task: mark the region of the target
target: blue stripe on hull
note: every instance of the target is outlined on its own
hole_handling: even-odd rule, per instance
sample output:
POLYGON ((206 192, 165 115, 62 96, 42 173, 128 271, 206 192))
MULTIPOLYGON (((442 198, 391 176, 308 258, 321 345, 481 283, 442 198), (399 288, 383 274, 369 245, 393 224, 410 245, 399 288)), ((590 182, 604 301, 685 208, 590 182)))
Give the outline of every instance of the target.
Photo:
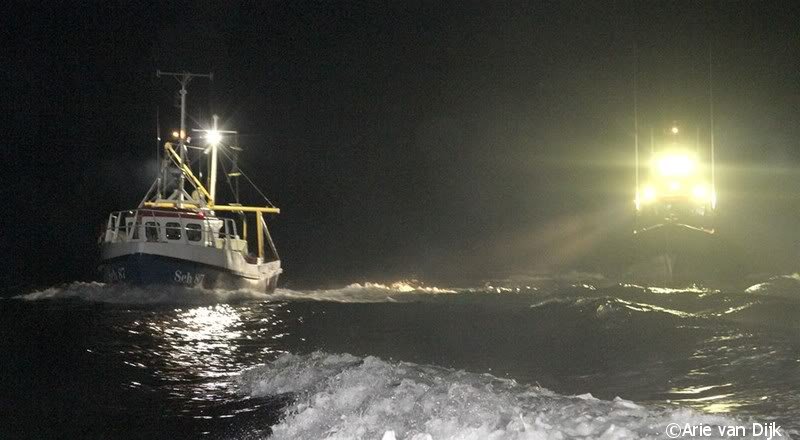
POLYGON ((274 291, 277 283, 277 275, 265 280, 252 279, 239 276, 229 271, 207 265, 186 260, 178 259, 155 255, 137 253, 103 261, 99 268, 103 281, 109 283, 125 283, 139 285, 177 285, 189 287, 199 287, 209 289, 235 289, 244 288, 268 292, 274 291))

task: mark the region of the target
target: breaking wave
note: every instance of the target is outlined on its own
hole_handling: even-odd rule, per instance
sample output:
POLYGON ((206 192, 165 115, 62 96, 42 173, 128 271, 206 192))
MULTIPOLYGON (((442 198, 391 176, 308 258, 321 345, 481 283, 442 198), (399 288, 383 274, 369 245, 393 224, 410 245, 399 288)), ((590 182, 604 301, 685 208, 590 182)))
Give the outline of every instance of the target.
POLYGON ((598 318, 613 318, 617 319, 623 316, 629 316, 633 314, 658 314, 680 318, 691 318, 698 317, 701 315, 647 303, 631 301, 613 297, 571 298, 561 298, 555 297, 531 305, 530 309, 559 308, 572 308, 582 310, 594 311, 594 315, 598 318))
POLYGON ((746 293, 757 294, 768 294, 776 296, 782 296, 796 298, 800 298, 800 274, 794 272, 793 274, 773 276, 766 281, 751 286, 744 290, 746 293))
POLYGON ((289 396, 283 418, 272 429, 274 439, 318 438, 335 439, 371 438, 420 440, 441 439, 550 439, 581 438, 603 439, 662 438, 669 423, 717 426, 735 424, 731 418, 699 413, 689 409, 640 405, 620 398, 609 401, 599 400, 588 394, 573 396, 560 395, 546 389, 492 376, 405 362, 388 362, 375 357, 359 357, 315 352, 308 355, 285 354, 269 364, 244 371, 237 379, 238 391, 247 397, 289 396))

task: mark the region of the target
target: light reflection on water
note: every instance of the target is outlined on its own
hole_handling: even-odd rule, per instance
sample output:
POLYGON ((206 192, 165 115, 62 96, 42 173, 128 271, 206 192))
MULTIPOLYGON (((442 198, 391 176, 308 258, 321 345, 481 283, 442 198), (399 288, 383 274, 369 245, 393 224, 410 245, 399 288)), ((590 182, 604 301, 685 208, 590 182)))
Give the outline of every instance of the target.
POLYGON ((215 377, 230 374, 229 364, 239 351, 238 340, 243 337, 241 311, 225 304, 194 308, 184 311, 177 309, 178 314, 174 319, 163 322, 150 323, 150 328, 155 333, 161 332, 165 343, 169 348, 166 353, 175 365, 195 370, 200 377, 215 377))
MULTIPOLYGON (((777 403, 785 399, 780 384, 782 376, 786 376, 787 385, 786 390, 792 389, 793 374, 787 375, 782 366, 786 364, 791 353, 785 349, 781 350, 771 343, 765 343, 763 336, 752 332, 743 332, 733 328, 717 328, 718 333, 699 342, 688 360, 690 367, 686 373, 672 378, 673 386, 665 394, 667 402, 674 405, 687 406, 707 413, 730 414, 752 414, 752 409, 769 405, 772 399, 777 403)), ((776 409, 760 415, 759 419, 767 420, 776 417, 780 412, 776 409)), ((787 403, 780 402, 781 407, 787 403)))
MULTIPOLYGON (((285 333, 282 329, 283 322, 276 314, 283 304, 254 304, 219 304, 157 311, 149 319, 133 321, 134 326, 125 331, 150 341, 127 353, 133 363, 148 367, 158 381, 164 385, 169 395, 177 399, 187 399, 201 405, 218 401, 228 401, 234 397, 231 382, 232 377, 245 368, 270 361, 282 351, 271 342, 282 337, 285 333)), ((191 412, 186 409, 180 412, 191 412)))

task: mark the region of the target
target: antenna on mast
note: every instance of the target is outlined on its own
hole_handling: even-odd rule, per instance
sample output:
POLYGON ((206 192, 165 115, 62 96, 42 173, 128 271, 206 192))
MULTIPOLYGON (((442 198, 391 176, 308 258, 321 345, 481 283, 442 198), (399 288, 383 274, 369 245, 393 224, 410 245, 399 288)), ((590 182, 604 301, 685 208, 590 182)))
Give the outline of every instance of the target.
MULTIPOLYGON (((180 92, 181 108, 181 118, 179 135, 180 157, 181 161, 185 164, 187 155, 186 140, 186 98, 187 92, 186 88, 188 84, 193 78, 198 77, 207 78, 213 82, 213 73, 205 74, 196 74, 188 72, 164 72, 157 69, 156 77, 167 76, 171 76, 175 78, 181 86, 180 92)), ((179 186, 177 190, 180 203, 185 200, 185 177, 182 172, 179 178, 179 186)))
POLYGON ((651 125, 650 128, 650 155, 651 159, 652 159, 655 153, 654 133, 654 129, 651 125))
MULTIPOLYGON (((160 121, 160 109, 157 105, 156 112, 156 154, 157 164, 160 159, 160 144, 161 140, 160 121)), ((162 176, 162 172, 159 168, 156 183, 156 196, 159 200, 162 196, 161 188, 162 176)))

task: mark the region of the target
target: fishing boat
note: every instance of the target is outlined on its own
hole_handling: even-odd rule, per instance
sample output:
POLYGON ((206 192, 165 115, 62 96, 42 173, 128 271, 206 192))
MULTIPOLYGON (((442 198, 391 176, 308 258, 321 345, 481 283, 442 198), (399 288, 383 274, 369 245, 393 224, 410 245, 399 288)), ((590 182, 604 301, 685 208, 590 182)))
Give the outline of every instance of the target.
POLYGON ((264 214, 279 214, 279 210, 255 187, 264 200, 264 206, 245 206, 239 202, 239 177, 253 183, 238 166, 239 153, 243 150, 238 146, 236 131, 219 130, 216 115, 212 126, 193 130, 194 139, 186 131, 186 108, 187 86, 194 77, 213 79, 213 74, 158 71, 156 75, 176 78, 180 86, 180 131, 176 131, 160 150, 159 159, 161 164, 159 174, 136 209, 111 212, 98 241, 101 251, 100 275, 106 283, 126 283, 140 285, 175 285, 213 289, 251 289, 269 292, 274 290, 282 270, 281 262, 264 218, 264 214), (230 185, 234 200, 226 204, 217 199, 217 176, 219 165, 224 169, 226 180, 230 185), (249 249, 248 224, 254 225, 256 235, 254 252, 249 249), (207 180, 200 172, 204 167, 207 171, 207 180))
POLYGON ((666 126, 663 120, 650 128, 649 158, 643 159, 640 149, 640 135, 638 93, 638 67, 634 47, 633 84, 633 100, 634 224, 632 237, 634 245, 634 262, 627 271, 626 278, 639 284, 683 286, 710 281, 720 273, 720 242, 716 227, 718 219, 714 111, 711 52, 708 59, 708 124, 704 130, 699 120, 692 129, 675 121, 666 126))
POLYGON ((630 268, 637 281, 670 285, 683 285, 706 281, 716 270, 711 264, 718 259, 712 257, 717 245, 715 230, 716 198, 717 194, 714 175, 714 151, 712 142, 709 155, 703 160, 699 131, 694 139, 681 135, 683 131, 676 123, 663 132, 660 142, 654 142, 651 134, 650 163, 643 183, 639 178, 638 149, 636 154, 635 225, 633 232, 636 245, 636 264, 630 268))

